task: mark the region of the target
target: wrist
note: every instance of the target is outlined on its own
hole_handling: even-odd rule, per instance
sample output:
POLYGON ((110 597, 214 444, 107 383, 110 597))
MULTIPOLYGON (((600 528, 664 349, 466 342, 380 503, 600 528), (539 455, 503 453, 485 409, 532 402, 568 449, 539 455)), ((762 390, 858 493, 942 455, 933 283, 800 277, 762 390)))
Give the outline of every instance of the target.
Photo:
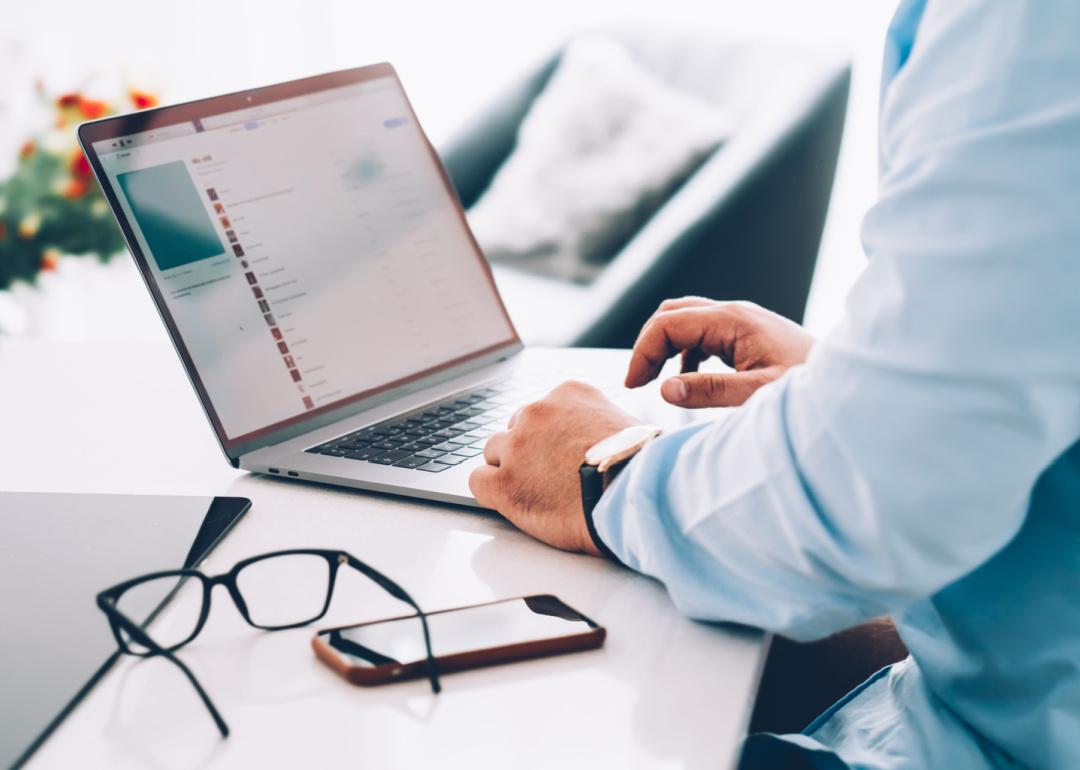
POLYGON ((627 463, 647 444, 661 433, 661 429, 651 425, 635 425, 618 432, 594 444, 587 452, 579 469, 583 515, 590 542, 585 550, 619 562, 618 558, 603 541, 596 529, 594 519, 594 511, 604 492, 627 463))

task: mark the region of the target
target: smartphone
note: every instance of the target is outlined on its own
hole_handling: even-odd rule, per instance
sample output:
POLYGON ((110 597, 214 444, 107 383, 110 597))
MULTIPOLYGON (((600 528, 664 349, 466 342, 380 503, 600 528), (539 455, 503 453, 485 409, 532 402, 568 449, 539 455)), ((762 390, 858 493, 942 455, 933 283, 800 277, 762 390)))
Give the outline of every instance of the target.
MULTIPOLYGON (((433 612, 427 615, 434 655, 441 674, 544 656, 597 648, 603 644, 607 630, 552 595, 533 595, 433 612)), ((313 649, 319 658, 353 684, 368 686, 425 676, 426 657, 421 624, 416 615, 402 617, 319 631, 312 640, 313 649)))

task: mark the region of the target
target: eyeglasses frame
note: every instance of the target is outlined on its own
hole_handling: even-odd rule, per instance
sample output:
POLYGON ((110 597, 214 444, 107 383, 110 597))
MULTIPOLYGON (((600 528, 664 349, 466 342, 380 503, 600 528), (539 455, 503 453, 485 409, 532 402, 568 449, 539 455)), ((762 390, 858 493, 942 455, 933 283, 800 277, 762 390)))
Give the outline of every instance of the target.
MULTIPOLYGON (((308 625, 324 617, 329 608, 340 567, 346 564, 365 575, 395 598, 411 606, 421 621, 427 658, 427 672, 433 693, 441 691, 436 659, 432 651, 431 640, 426 614, 404 589, 382 573, 345 551, 325 549, 288 549, 256 555, 241 560, 225 573, 209 576, 197 569, 188 568, 150 573, 124 581, 100 592, 96 598, 97 605, 109 620, 111 630, 122 653, 144 658, 162 656, 179 667, 195 689, 214 720, 223 737, 228 737, 229 727, 194 674, 174 653, 195 639, 203 628, 209 616, 213 587, 224 585, 237 609, 248 624, 261 630, 274 631, 294 629, 308 625), (299 622, 282 625, 264 625, 253 622, 237 582, 237 577, 242 570, 252 564, 272 558, 292 555, 313 555, 327 559, 329 572, 326 596, 321 610, 316 616, 299 622), (166 647, 153 640, 141 626, 118 609, 116 605, 121 596, 133 587, 143 583, 164 578, 179 578, 166 601, 190 578, 199 580, 202 586, 202 604, 199 617, 191 634, 180 642, 166 647), (123 633, 147 650, 132 650, 123 633)), ((147 621, 154 619, 156 611, 147 621)))

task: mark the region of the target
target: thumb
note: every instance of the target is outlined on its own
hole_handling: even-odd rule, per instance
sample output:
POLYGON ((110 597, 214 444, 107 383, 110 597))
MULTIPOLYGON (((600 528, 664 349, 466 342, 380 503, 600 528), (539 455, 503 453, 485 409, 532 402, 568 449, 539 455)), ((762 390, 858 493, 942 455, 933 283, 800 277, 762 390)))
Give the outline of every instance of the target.
POLYGON ((670 403, 689 408, 721 407, 741 405, 760 387, 775 378, 774 374, 766 369, 753 371, 718 374, 712 373, 686 373, 666 380, 661 387, 661 396, 670 403))

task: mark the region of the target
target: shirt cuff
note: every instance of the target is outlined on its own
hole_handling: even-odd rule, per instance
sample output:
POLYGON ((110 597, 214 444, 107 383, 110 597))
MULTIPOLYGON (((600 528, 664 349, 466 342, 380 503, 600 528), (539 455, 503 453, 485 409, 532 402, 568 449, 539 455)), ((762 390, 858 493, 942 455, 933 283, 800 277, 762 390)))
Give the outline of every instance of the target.
POLYGON ((708 421, 701 421, 673 432, 662 435, 650 442, 632 458, 604 492, 588 520, 590 534, 601 553, 610 552, 612 558, 635 571, 641 571, 639 548, 635 548, 633 533, 637 529, 632 524, 628 527, 628 517, 632 517, 635 499, 642 494, 652 499, 663 494, 661 479, 667 477, 680 447, 692 436, 714 423, 708 421))

